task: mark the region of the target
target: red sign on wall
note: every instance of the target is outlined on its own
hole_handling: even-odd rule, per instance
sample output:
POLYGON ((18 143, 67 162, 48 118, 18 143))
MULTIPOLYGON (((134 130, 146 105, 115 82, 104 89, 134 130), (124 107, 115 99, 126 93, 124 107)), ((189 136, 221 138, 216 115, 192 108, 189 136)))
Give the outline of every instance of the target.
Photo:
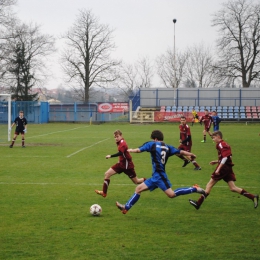
MULTIPOLYGON (((180 120, 181 116, 185 116, 187 122, 192 122, 193 118, 193 116, 191 112, 161 112, 157 111, 155 112, 154 113, 154 121, 157 122, 168 122, 166 121, 173 122, 180 122, 180 120)), ((200 117, 206 113, 203 112, 198 112, 198 116, 200 117)))
POLYGON ((128 112, 129 108, 129 107, 127 102, 116 102, 114 103, 99 103, 98 106, 98 112, 103 113, 115 113, 124 112, 128 112))
POLYGON ((172 122, 180 122, 180 120, 181 116, 185 116, 187 121, 187 122, 191 122, 193 118, 191 112, 159 112, 159 111, 154 113, 154 121, 157 122, 163 122, 167 121, 172 122))

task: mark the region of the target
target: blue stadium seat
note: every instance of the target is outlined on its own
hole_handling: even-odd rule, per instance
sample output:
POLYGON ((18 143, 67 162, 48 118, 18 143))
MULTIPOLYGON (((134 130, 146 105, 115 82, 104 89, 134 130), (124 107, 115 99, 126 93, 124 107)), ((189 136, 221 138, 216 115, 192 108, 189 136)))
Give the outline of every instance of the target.
POLYGON ((222 114, 222 118, 225 119, 227 119, 228 118, 227 113, 223 113, 225 114, 222 114))
POLYGON ((171 106, 166 106, 166 112, 171 112, 171 106))

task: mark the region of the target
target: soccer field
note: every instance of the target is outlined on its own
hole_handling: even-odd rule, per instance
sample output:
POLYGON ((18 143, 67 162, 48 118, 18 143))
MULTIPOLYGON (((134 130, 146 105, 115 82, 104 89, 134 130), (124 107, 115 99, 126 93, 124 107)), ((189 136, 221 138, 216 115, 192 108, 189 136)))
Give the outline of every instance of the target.
MULTIPOLYGON (((97 195, 93 190, 102 188, 104 173, 110 166, 117 162, 117 158, 105 159, 105 155, 117 153, 113 135, 114 130, 120 129, 130 148, 135 148, 150 140, 151 131, 157 129, 163 131, 166 143, 178 146, 179 134, 178 124, 154 124, 146 125, 114 124, 102 124, 98 125, 52 123, 43 125, 29 124, 25 142, 26 148, 21 148, 21 136, 18 136, 14 147, 10 150, 8 141, 0 143, 1 160, 0 181, 0 259, 51 259, 56 260, 75 259, 124 260, 179 259, 190 260, 213 259, 260 260, 260 207, 255 209, 252 201, 236 193, 232 193, 224 181, 220 181, 213 189, 201 208, 197 210, 189 204, 188 199, 197 199, 200 195, 195 193, 170 199, 160 190, 144 192, 136 205, 125 216, 116 208, 115 201, 125 203, 134 192, 135 186, 125 174, 115 175, 111 178, 108 194, 106 198, 97 195), (102 206, 103 212, 99 217, 92 217, 89 212, 89 207, 96 203, 102 206)), ((237 178, 236 185, 254 194, 260 194, 260 144, 260 124, 221 123, 220 128, 226 141, 232 146, 234 169, 237 178)), ((194 171, 192 165, 182 168, 183 162, 176 156, 169 158, 166 168, 174 189, 183 186, 190 186, 196 183, 205 188, 215 167, 208 164, 217 158, 217 152, 211 139, 207 135, 207 143, 201 143, 203 127, 197 124, 191 127, 193 144, 192 152, 197 155, 197 162, 202 166, 202 171, 194 171)), ((150 153, 132 154, 138 177, 151 177, 150 153)))

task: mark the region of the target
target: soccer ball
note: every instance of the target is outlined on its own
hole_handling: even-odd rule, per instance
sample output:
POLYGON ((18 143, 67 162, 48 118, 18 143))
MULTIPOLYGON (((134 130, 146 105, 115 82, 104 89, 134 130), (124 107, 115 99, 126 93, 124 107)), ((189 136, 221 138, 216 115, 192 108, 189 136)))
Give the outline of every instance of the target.
POLYGON ((90 214, 92 214, 94 216, 99 216, 101 214, 102 210, 101 206, 97 204, 93 204, 90 208, 90 214))

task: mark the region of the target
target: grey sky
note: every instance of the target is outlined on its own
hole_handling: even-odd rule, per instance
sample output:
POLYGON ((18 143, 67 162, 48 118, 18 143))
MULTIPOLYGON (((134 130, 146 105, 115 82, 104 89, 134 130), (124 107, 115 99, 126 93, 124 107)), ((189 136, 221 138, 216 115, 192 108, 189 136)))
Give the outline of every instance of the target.
MULTIPOLYGON (((226 2, 222 0, 64 0, 18 0, 18 4, 15 9, 19 18, 24 22, 34 22, 42 26, 42 33, 46 33, 58 36, 70 28, 75 20, 78 10, 83 9, 91 9, 94 14, 99 18, 101 23, 107 24, 114 29, 114 38, 117 49, 114 56, 121 59, 126 62, 133 63, 140 57, 147 56, 152 60, 164 53, 169 48, 173 48, 174 36, 174 31, 173 18, 177 19, 175 26, 175 39, 176 49, 181 50, 193 45, 203 43, 206 45, 214 46, 217 35, 216 28, 211 27, 212 14, 222 8, 221 3, 226 2)), ((57 65, 52 65, 56 73, 56 78, 48 83, 48 88, 56 88, 61 81, 59 78, 61 75, 57 65)))

